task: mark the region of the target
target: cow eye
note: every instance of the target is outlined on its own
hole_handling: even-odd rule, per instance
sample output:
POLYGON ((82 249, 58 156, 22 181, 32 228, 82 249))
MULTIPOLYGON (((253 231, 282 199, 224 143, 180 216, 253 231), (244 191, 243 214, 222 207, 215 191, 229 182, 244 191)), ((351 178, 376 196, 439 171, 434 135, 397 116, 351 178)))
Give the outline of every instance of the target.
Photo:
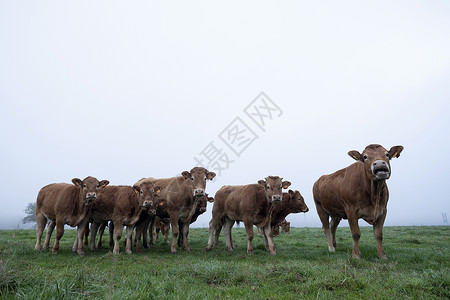
POLYGON ((387 151, 386 154, 385 154, 388 159, 389 157, 389 153, 387 151))
POLYGON ((368 158, 368 156, 367 155, 363 155, 364 160, 367 160, 368 158))

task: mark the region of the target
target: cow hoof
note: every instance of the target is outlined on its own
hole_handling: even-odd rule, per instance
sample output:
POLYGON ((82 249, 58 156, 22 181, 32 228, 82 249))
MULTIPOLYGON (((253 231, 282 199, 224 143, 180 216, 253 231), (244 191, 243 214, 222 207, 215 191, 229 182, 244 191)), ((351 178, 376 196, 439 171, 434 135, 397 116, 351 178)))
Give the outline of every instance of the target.
POLYGON ((250 250, 248 251, 247 252, 248 255, 253 255, 253 250, 250 250))
POLYGON ((175 251, 171 251, 171 254, 175 254, 173 255, 177 254, 177 251, 173 252, 175 251))
POLYGON ((330 252, 335 252, 335 248, 331 246, 328 247, 329 251, 330 252))
POLYGON ((58 251, 53 250, 52 253, 54 255, 58 254, 58 251))
POLYGON ((337 244, 335 243, 333 243, 333 247, 336 248, 337 246, 337 244))
POLYGON ((387 258, 387 256, 385 255, 381 256, 380 255, 379 259, 383 259, 386 260, 387 258))
POLYGON ((275 256, 276 255, 276 251, 272 252, 270 252, 270 255, 275 256))
POLYGON ((78 255, 82 257, 85 256, 84 252, 78 252, 78 255))

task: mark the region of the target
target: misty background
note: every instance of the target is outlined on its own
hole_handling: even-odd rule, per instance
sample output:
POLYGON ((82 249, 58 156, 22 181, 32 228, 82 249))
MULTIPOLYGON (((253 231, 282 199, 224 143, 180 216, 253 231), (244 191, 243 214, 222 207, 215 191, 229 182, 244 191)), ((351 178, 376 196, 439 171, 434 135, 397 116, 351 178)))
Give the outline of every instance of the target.
MULTIPOLYGON (((312 197, 312 185, 321 175, 331 173, 354 162, 346 153, 350 150, 362 151, 368 144, 377 143, 388 149, 396 144, 406 147, 399 158, 391 161, 392 175, 388 182, 390 193, 386 225, 444 225, 444 214, 450 215, 449 195, 447 191, 450 147, 450 1, 386 1, 368 2, 235 1, 219 3, 208 1, 171 2, 137 1, 88 1, 66 2, 49 1, 29 2, 0 0, 0 205, 0 229, 28 228, 32 225, 20 225, 27 204, 35 201, 40 188, 54 182, 71 182, 71 178, 92 176, 109 180, 111 185, 131 185, 143 177, 171 177, 194 167, 208 145, 213 145, 232 161, 221 174, 210 165, 209 170, 219 174, 213 183, 208 181, 206 191, 212 196, 223 185, 250 184, 271 175, 278 175, 292 183, 290 188, 300 190, 310 210, 307 214, 290 214, 287 219, 295 227, 321 226, 312 197), (237 118, 254 133, 252 141, 238 156, 223 140, 237 118), (268 111, 260 107, 265 123, 262 129, 245 110, 259 103, 261 91, 279 110, 268 111)), ((212 203, 192 227, 207 227, 211 216, 212 203)))

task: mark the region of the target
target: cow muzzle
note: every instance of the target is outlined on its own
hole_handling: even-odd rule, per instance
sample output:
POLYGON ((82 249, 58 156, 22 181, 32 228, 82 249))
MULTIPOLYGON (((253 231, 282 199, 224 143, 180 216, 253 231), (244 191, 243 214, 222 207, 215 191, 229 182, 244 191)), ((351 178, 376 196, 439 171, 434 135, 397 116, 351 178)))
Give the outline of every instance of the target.
POLYGON ((84 201, 85 204, 89 204, 93 201, 96 200, 97 196, 98 195, 94 192, 95 193, 87 193, 86 197, 84 201))
POLYGON ((374 162, 371 167, 372 173, 376 178, 378 180, 389 179, 390 175, 390 170, 389 166, 385 161, 381 160, 378 160, 374 162))
POLYGON ((194 192, 194 196, 196 197, 200 196, 204 196, 204 192, 205 193, 203 189, 195 189, 194 192))
POLYGON ((272 198, 272 202, 273 204, 277 204, 281 202, 282 200, 282 196, 280 195, 273 195, 272 198))

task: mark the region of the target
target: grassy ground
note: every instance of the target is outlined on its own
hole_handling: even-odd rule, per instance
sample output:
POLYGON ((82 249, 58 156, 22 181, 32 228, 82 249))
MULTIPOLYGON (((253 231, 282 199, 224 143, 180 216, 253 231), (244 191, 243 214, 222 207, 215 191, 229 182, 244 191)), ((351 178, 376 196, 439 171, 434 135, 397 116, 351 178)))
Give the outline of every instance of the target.
MULTIPOLYGON (((207 229, 195 228, 190 231, 189 237, 191 252, 180 251, 175 255, 170 254, 170 246, 160 240, 141 254, 126 255, 122 246, 120 255, 113 255, 110 249, 105 248, 92 252, 86 249, 86 257, 79 257, 70 250, 75 237, 75 230, 66 230, 60 248, 60 254, 54 255, 47 251, 34 252, 35 232, 31 230, 0 231, 0 298, 53 299, 98 298, 115 299, 305 299, 450 299, 450 227, 385 227, 384 232, 384 245, 389 260, 377 260, 376 244, 370 227, 363 227, 360 245, 362 259, 351 259, 352 243, 349 228, 338 228, 336 253, 328 253, 325 238, 320 228, 291 228, 291 234, 283 234, 275 238, 278 256, 272 257, 264 249, 264 238, 256 236, 254 240, 254 256, 246 255, 246 238, 243 228, 234 228, 233 233, 236 249, 229 253, 225 251, 224 239, 221 235, 219 247, 206 253, 207 229)), ((104 246, 109 243, 104 237, 104 246)))

